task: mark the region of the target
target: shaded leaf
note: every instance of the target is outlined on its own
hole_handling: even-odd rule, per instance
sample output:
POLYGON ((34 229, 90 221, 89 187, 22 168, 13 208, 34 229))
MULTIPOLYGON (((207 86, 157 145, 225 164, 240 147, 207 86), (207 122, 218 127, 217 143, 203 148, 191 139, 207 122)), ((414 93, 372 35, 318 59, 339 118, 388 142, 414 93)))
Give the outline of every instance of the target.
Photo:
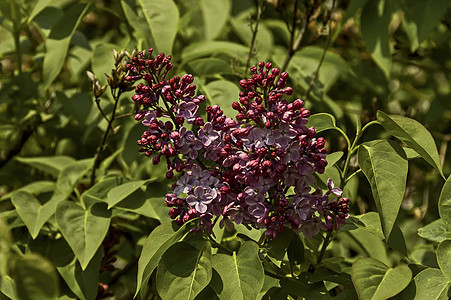
POLYGON ((9 259, 10 255, 10 251, 13 244, 12 241, 13 241, 11 235, 10 231, 6 223, 0 216, 0 282, 2 278, 8 274, 10 260, 9 259))
POLYGON ((60 172, 57 179, 56 188, 56 192, 60 194, 68 196, 72 191, 77 183, 88 171, 92 167, 93 159, 89 158, 90 159, 85 159, 77 161, 69 165, 60 172))
POLYGON ((416 151, 444 177, 440 162, 439 156, 433 137, 423 125, 417 121, 409 118, 397 115, 388 115, 381 111, 377 111, 377 119, 386 130, 390 134, 407 144, 408 146, 416 151))
POLYGON ((27 23, 30 23, 34 18, 36 16, 43 10, 53 2, 55 0, 39 0, 34 6, 32 11, 28 17, 27 23))
POLYGON ((212 276, 211 250, 210 243, 203 241, 203 247, 197 248, 186 242, 180 242, 173 245, 166 251, 162 257, 157 269, 156 278, 157 291, 163 299, 194 299, 208 284, 212 276))
POLYGON ((417 49, 421 43, 427 36, 430 31, 435 28, 445 14, 449 5, 449 0, 404 0, 400 2, 404 13, 403 21, 405 29, 411 43, 411 50, 413 51, 417 49))
POLYGON ((107 233, 110 223, 111 212, 107 210, 107 206, 106 203, 96 203, 86 210, 85 210, 78 205, 72 202, 63 202, 58 205, 56 213, 56 218, 57 224, 63 236, 70 246, 77 258, 83 270, 85 270, 87 266, 101 244, 107 233))
POLYGON ((58 291, 58 278, 54 267, 48 260, 36 254, 29 254, 15 259, 14 278, 16 285, 17 294, 19 299, 30 300, 57 299, 58 291))
POLYGON ((139 292, 141 288, 147 284, 153 271, 156 267, 162 256, 170 246, 179 241, 186 233, 186 222, 180 229, 174 222, 168 222, 160 225, 153 230, 148 237, 143 247, 138 263, 137 287, 135 297, 139 292))
POLYGON ((90 4, 81 3, 77 3, 68 8, 52 28, 50 33, 45 42, 46 50, 43 63, 43 70, 44 84, 47 88, 58 75, 65 61, 71 39, 82 19, 87 12, 90 4))
POLYGON ((264 272, 263 267, 258 257, 258 246, 253 242, 249 241, 242 244, 237 254, 234 252, 232 256, 218 253, 213 256, 213 267, 220 276, 222 283, 213 287, 220 299, 234 299, 238 300, 245 299, 256 299, 257 296, 263 285, 264 279, 264 272))
POLYGON ((382 227, 386 240, 389 237, 398 213, 405 191, 408 167, 408 163, 404 156, 404 152, 399 145, 385 141, 379 141, 370 146, 360 145, 358 155, 359 165, 371 185, 372 192, 381 220, 382 227))
POLYGON ((76 160, 68 156, 46 156, 42 157, 15 157, 20 162, 29 165, 37 169, 54 177, 57 177, 60 172, 71 163, 72 163, 76 160))
POLYGON ((0 201, 7 199, 10 199, 15 192, 22 191, 27 192, 31 194, 38 194, 43 193, 50 192, 55 190, 55 182, 51 181, 41 180, 37 181, 35 181, 20 188, 10 193, 3 195, 0 199, 0 201))
POLYGON ((119 47, 113 44, 107 43, 98 43, 94 48, 92 52, 91 63, 93 72, 102 84, 106 84, 107 82, 106 78, 105 73, 110 74, 112 73, 112 70, 115 64, 115 61, 113 55, 113 50, 118 50, 119 51, 122 49, 116 49, 119 47))
POLYGON ((309 299, 316 299, 321 300, 326 299, 330 299, 329 295, 322 281, 314 283, 309 282, 309 275, 304 273, 303 272, 298 280, 293 279, 289 278, 285 278, 280 280, 280 285, 283 289, 283 290, 292 295, 309 299))
POLYGON ((221 59, 215 58, 201 58, 193 61, 189 61, 187 64, 190 69, 192 69, 192 73, 197 77, 207 76, 212 77, 216 76, 218 74, 232 74, 233 72, 229 63, 221 59))
POLYGON ((27 192, 23 191, 18 191, 13 194, 11 200, 16 209, 17 213, 24 222, 28 229, 33 239, 35 239, 38 235, 40 230, 47 220, 55 213, 58 203, 64 200, 64 196, 54 194, 48 202, 41 204, 39 200, 31 194, 27 192))
POLYGON ((441 192, 439 200, 439 211, 442 221, 451 226, 451 176, 449 176, 444 185, 441 192))
POLYGON ((153 37, 157 50, 168 54, 172 53, 172 48, 176 34, 179 15, 178 9, 175 3, 171 0, 137 0, 143 11, 147 22, 153 37))
POLYGON ((391 20, 391 16, 394 11, 394 5, 393 1, 385 0, 380 1, 368 1, 362 10, 361 19, 361 28, 362 36, 366 46, 372 57, 387 78, 389 78, 391 72, 392 62, 389 45, 389 25, 391 20))
POLYGON ((451 240, 444 240, 446 241, 441 242, 438 247, 436 252, 438 264, 443 273, 448 279, 451 284, 451 240))
POLYGON ((412 273, 410 269, 407 265, 401 265, 394 268, 390 268, 378 260, 371 258, 361 258, 354 263, 352 267, 351 277, 359 297, 359 299, 387 299, 401 292, 409 283, 412 277, 412 273))
POLYGON ((225 54, 231 57, 240 59, 244 61, 247 56, 248 48, 240 44, 231 42, 221 41, 204 41, 191 44, 184 49, 182 55, 182 59, 184 62, 188 62, 198 58, 210 56, 220 54, 225 54))

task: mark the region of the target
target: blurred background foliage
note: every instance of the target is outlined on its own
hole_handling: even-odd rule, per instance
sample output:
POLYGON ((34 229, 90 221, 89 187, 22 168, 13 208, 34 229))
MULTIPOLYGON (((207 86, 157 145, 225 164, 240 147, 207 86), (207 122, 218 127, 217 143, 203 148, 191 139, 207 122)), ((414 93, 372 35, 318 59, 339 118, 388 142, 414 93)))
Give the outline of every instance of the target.
MULTIPOLYGON (((92 71, 103 84, 107 84, 106 75, 114 66, 113 49, 131 51, 151 48, 173 56, 174 74, 192 73, 199 91, 206 95, 210 104, 219 104, 228 116, 235 116, 230 104, 238 99, 240 79, 248 74, 247 68, 261 60, 268 61, 290 74, 290 84, 294 90, 293 98, 305 99, 307 107, 313 113, 327 112, 335 116, 337 125, 353 138, 357 126, 376 119, 377 110, 409 117, 418 120, 432 133, 440 153, 445 175, 450 175, 451 162, 448 144, 451 139, 451 8, 448 0, 377 0, 173 0, 98 0, 86 1, 64 0, 10 0, 0 2, 0 214, 11 230, 14 240, 27 249, 29 237, 10 200, 10 192, 37 181, 41 182, 41 195, 53 189, 44 184, 52 181, 59 170, 72 161, 94 157, 107 126, 97 107, 86 71, 92 71), (51 163, 44 163, 35 157, 48 157, 51 163)), ((120 99, 113 130, 102 157, 103 163, 97 178, 153 179, 147 195, 156 201, 157 220, 133 214, 113 218, 112 222, 127 238, 121 242, 119 273, 102 280, 113 285, 118 296, 126 299, 135 286, 136 260, 144 237, 162 220, 168 219, 162 198, 167 190, 164 166, 153 166, 150 160, 137 151, 136 143, 144 128, 133 119, 134 107, 129 94, 123 94, 120 99)), ((418 228, 438 218, 437 201, 443 181, 439 174, 422 159, 412 159, 410 163, 407 190, 399 217, 399 223, 414 258, 426 265, 436 266, 436 261, 426 261, 432 250, 417 235, 418 228)), ((345 193, 352 201, 352 212, 356 215, 375 210, 370 187, 360 173, 345 188, 345 193)), ((323 131, 329 152, 346 151, 345 141, 334 131, 323 131)), ((352 257, 360 246, 343 237, 342 244, 335 244, 337 254, 352 257)), ((113 108, 113 99, 107 90, 98 103, 108 116, 113 108)), ((365 134, 364 139, 371 140, 384 134, 381 127, 373 126, 365 134)), ((90 187, 89 178, 84 178, 77 184, 78 194, 90 187)), ((378 251, 370 237, 365 236, 367 251, 378 251)), ((391 262, 385 250, 381 250, 384 262, 391 262)), ((357 167, 354 158, 350 167, 357 167)))

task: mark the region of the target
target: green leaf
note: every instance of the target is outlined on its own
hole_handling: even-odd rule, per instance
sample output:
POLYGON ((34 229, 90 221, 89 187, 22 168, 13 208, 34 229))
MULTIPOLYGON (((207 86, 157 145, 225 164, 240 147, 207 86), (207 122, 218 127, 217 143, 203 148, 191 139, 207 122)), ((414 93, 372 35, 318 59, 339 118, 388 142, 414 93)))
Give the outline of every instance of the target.
POLYGON ((95 203, 87 210, 85 210, 78 205, 72 202, 63 202, 58 205, 56 212, 56 218, 57 224, 63 236, 70 246, 80 263, 83 270, 85 270, 87 266, 101 244, 108 231, 110 223, 111 212, 107 210, 107 206, 106 203, 95 203))
POLYGON ((394 268, 390 268, 378 260, 370 258, 360 258, 352 266, 351 276, 358 295, 360 299, 387 299, 401 292, 409 283, 412 277, 412 273, 410 269, 407 265, 401 265, 394 268))
POLYGON ((451 225, 444 223, 442 219, 438 219, 423 227, 418 229, 418 235, 424 238, 433 242, 441 243, 443 241, 447 239, 451 239, 451 225))
POLYGON ((52 176, 57 177, 60 172, 71 163, 75 162, 75 159, 67 156, 46 156, 42 157, 15 157, 20 162, 28 165, 52 176))
POLYGON ((234 252, 232 256, 218 253, 213 256, 213 267, 221 277, 222 284, 214 286, 213 287, 220 299, 234 299, 238 300, 245 299, 255 300, 264 283, 264 270, 258 256, 258 246, 253 242, 249 241, 242 244, 237 254, 234 252))
POLYGON ((212 276, 211 250, 210 243, 203 241, 203 247, 197 248, 186 242, 180 242, 173 245, 164 253, 158 266, 156 276, 156 283, 158 294, 164 299, 186 299, 193 300, 208 284, 212 276))
POLYGON ((381 220, 382 227, 386 240, 389 237, 398 213, 405 191, 408 167, 408 163, 401 147, 395 143, 384 141, 378 141, 371 146, 359 145, 358 157, 359 165, 371 185, 372 192, 381 220))
POLYGON ((203 87, 203 89, 211 105, 216 104, 220 106, 223 111, 225 116, 228 117, 234 118, 238 112, 232 108, 231 103, 239 98, 239 94, 240 90, 237 85, 229 81, 225 80, 218 80, 209 83, 203 87))
POLYGON ((221 59, 217 58, 201 58, 193 61, 189 61, 187 64, 190 69, 195 77, 213 77, 219 74, 233 74, 232 68, 229 63, 221 59))
POLYGON ((229 0, 220 0, 214 1, 204 0, 200 0, 200 5, 202 12, 202 16, 204 21, 204 25, 205 39, 208 40, 214 39, 220 33, 226 22, 230 14, 231 8, 231 4, 229 0))
POLYGON ((336 121, 334 116, 330 114, 326 113, 318 113, 311 115, 308 119, 308 121, 307 126, 315 128, 317 133, 330 129, 332 129, 336 128, 336 121))
POLYGON ((164 52, 168 54, 172 53, 172 49, 177 30, 177 25, 179 17, 179 13, 176 4, 171 0, 138 0, 139 5, 141 6, 145 17, 153 37, 158 52, 164 52))
POLYGON ((411 43, 411 50, 414 51, 418 48, 421 43, 427 36, 429 32, 437 26, 447 11, 449 4, 449 0, 403 0, 401 3, 404 14, 403 22, 408 36, 411 43))
POLYGON ((367 48, 375 62, 384 73, 387 79, 391 74, 392 60, 389 45, 389 26, 394 8, 394 2, 387 0, 382 0, 380 1, 368 1, 362 11, 361 18, 361 30, 363 39, 367 48))
POLYGON ((65 61, 71 39, 82 19, 87 12, 90 5, 83 3, 76 3, 68 8, 65 12, 52 28, 50 33, 45 42, 46 50, 43 63, 43 69, 44 85, 48 88, 53 81, 58 75, 65 61))
POLYGON ((11 247, 13 246, 11 234, 9 229, 7 225, 0 216, 0 283, 3 276, 4 276, 8 274, 9 267, 10 263, 10 259, 9 261, 11 247))
POLYGON ((93 186, 89 189, 84 192, 81 196, 82 203, 84 203, 85 207, 89 207, 96 202, 106 202, 108 193, 111 189, 121 184, 122 180, 119 178, 113 177, 111 178, 107 178, 104 180, 100 181, 93 186))
POLYGON ((99 43, 94 47, 91 59, 91 63, 93 72, 99 80, 101 82, 105 85, 107 81, 104 73, 111 74, 114 67, 115 61, 113 55, 113 50, 118 50, 119 51, 122 49, 116 49, 119 47, 113 44, 107 43, 99 43))
POLYGON ((28 18, 27 23, 30 23, 34 18, 36 16, 43 10, 53 2, 55 0, 40 0, 34 5, 33 9, 28 18))
POLYGON ((440 243, 437 249, 437 261, 439 266, 443 273, 448 279, 451 283, 451 239, 444 241, 440 243))
POLYGON ((377 119, 386 130, 390 134, 402 141, 417 152, 430 164, 438 171, 443 178, 445 178, 440 164, 439 156, 433 137, 425 127, 419 122, 409 118, 397 115, 388 115, 381 111, 377 111, 377 119))
POLYGON ((57 179, 56 188, 56 192, 60 194, 68 196, 72 191, 77 183, 88 171, 92 167, 93 159, 89 158, 90 159, 85 159, 77 161, 69 165, 60 172, 57 179))
POLYGON ((451 176, 449 176, 444 185, 441 192, 439 200, 439 213, 441 217, 441 218, 446 224, 451 225, 451 176))
POLYGON ((182 55, 182 60, 186 63, 195 59, 203 57, 207 57, 220 54, 224 54, 234 58, 240 59, 245 61, 248 52, 248 48, 240 44, 231 42, 221 41, 202 41, 191 44, 184 49, 182 55))
POLYGON ((310 277, 308 274, 302 273, 299 279, 297 280, 289 278, 284 278, 280 280, 280 285, 283 289, 285 291, 292 295, 307 299, 316 299, 321 300, 326 299, 330 299, 329 294, 328 294, 323 282, 310 283, 309 279, 310 277))
POLYGON ((29 192, 27 193, 34 194, 38 194, 50 192, 55 190, 55 182, 51 181, 43 180, 38 180, 24 186, 10 193, 3 195, 0 199, 0 201, 4 200, 9 199, 11 198, 13 193, 20 191, 29 192))
POLYGON ((108 200, 107 198, 108 205, 108 209, 109 209, 130 195, 141 187, 146 181, 141 180, 139 181, 131 181, 115 187, 111 189, 108 193, 108 200))
POLYGON ((450 286, 451 288, 451 284, 448 280, 439 269, 429 268, 422 271, 416 275, 403 294, 403 299, 424 300, 422 299, 435 300, 448 300, 451 293, 450 286))
POLYGON ((148 282, 153 271, 156 267, 162 256, 170 246, 179 241, 186 232, 186 223, 179 229, 175 223, 171 222, 167 222, 160 225, 153 230, 148 237, 143 247, 138 263, 137 287, 135 297, 143 286, 147 285, 148 282))
POLYGON ((14 278, 16 284, 16 288, 19 299, 30 300, 57 299, 58 291, 58 278, 54 267, 48 260, 36 254, 29 254, 15 259, 14 278))
POLYGON ((27 227, 33 239, 35 239, 38 235, 40 230, 47 220, 55 213, 57 205, 64 200, 63 196, 54 194, 50 200, 43 204, 41 204, 39 200, 31 194, 27 192, 23 191, 18 191, 13 194, 11 200, 16 209, 16 211, 27 227))
POLYGON ((337 163, 342 157, 344 153, 345 152, 339 151, 334 152, 329 154, 328 152, 326 159, 328 164, 327 164, 326 168, 331 167, 337 163))
POLYGON ((289 245, 287 251, 287 255, 290 262, 294 264, 299 265, 303 262, 304 262, 304 256, 305 252, 304 245, 300 238, 298 233, 291 231, 292 233, 292 237, 289 245))
MULTIPOLYGON (((7 275, 5 275, 0 278, 0 292, 4 294, 9 299, 15 300, 19 298, 17 294, 16 287, 15 283, 12 278, 7 275)), ((1 293, 0 296, 4 296, 1 293)))

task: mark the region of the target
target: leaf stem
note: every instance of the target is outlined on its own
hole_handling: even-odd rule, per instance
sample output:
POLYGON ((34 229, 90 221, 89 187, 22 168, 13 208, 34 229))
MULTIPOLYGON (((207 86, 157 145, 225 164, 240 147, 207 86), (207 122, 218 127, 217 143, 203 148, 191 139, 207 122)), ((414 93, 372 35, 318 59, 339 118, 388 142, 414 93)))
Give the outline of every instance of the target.
POLYGON ((328 231, 321 249, 317 260, 317 264, 319 264, 322 260, 323 258, 327 247, 331 241, 332 233, 332 231, 328 231))
POLYGON ((257 14, 254 26, 252 26, 252 20, 250 26, 251 24, 252 37, 246 62, 244 74, 244 78, 246 78, 249 67, 250 61, 253 55, 254 50, 255 46, 256 37, 258 32, 258 28, 263 8, 263 5, 264 1, 262 0, 258 0, 257 5, 257 14))

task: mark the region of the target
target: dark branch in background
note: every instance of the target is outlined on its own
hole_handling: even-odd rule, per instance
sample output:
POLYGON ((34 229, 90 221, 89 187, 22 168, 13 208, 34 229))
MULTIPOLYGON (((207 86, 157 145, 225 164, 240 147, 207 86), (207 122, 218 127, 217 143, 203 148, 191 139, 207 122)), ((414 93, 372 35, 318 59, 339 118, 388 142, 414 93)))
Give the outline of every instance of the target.
POLYGON ((290 40, 289 51, 282 66, 281 70, 285 72, 289 63, 295 52, 299 50, 300 44, 302 40, 307 29, 307 27, 314 10, 312 5, 309 7, 305 19, 303 20, 301 29, 296 39, 294 39, 296 31, 297 17, 298 1, 296 0, 294 4, 294 10, 293 15, 292 26, 290 30, 290 40))
POLYGON ((10 160, 16 155, 20 153, 23 147, 28 140, 30 138, 34 131, 35 126, 29 126, 31 127, 27 127, 24 131, 23 130, 21 136, 16 143, 13 148, 9 150, 9 151, 5 156, 5 157, 0 160, 0 168, 2 167, 10 160))
POLYGON ((101 156, 106 146, 106 142, 111 129, 112 129, 112 124, 115 119, 115 115, 119 100, 121 93, 122 95, 122 91, 120 88, 116 95, 112 89, 112 91, 113 97, 115 102, 113 108, 110 119, 106 118, 101 109, 101 111, 103 116, 108 122, 107 129, 106 129, 96 154, 95 153, 94 161, 92 169, 91 174, 90 186, 93 186, 95 182, 96 176, 96 171, 100 165, 101 161, 101 156))
MULTIPOLYGON (((331 32, 329 32, 324 50, 316 70, 313 74, 306 92, 304 99, 307 99, 316 80, 318 76, 321 67, 324 60, 332 38, 332 36, 331 32)), ((333 2, 331 11, 329 19, 327 23, 327 26, 331 27, 330 25, 331 17, 335 8, 336 0, 333 1, 333 2)))
POLYGON ((247 77, 247 73, 249 68, 250 60, 252 58, 255 46, 256 37, 258 32, 258 28, 263 8, 263 0, 256 0, 258 1, 257 6, 257 13, 255 23, 253 26, 252 20, 250 24, 252 33, 252 35, 251 44, 250 44, 248 56, 246 61, 244 77, 246 78, 247 77))

